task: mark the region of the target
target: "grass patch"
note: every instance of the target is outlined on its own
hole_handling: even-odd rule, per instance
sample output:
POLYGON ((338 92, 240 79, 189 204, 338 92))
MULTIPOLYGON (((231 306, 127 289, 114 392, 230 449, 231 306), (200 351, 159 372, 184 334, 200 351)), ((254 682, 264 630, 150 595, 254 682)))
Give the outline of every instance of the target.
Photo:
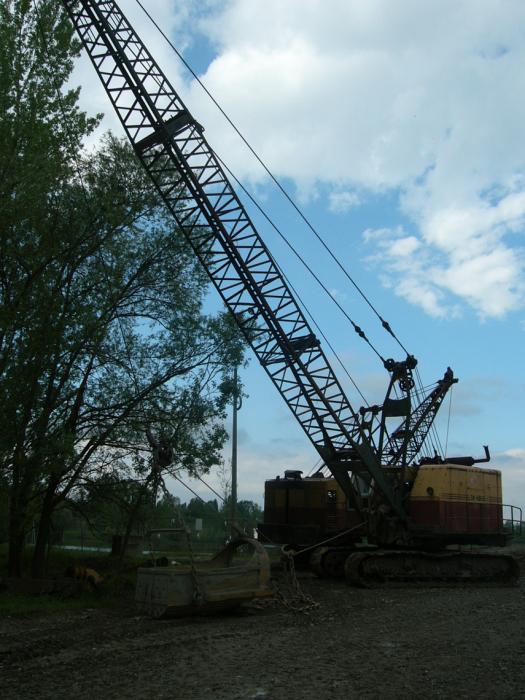
MULTIPOLYGON (((49 614, 66 611, 105 607, 118 607, 124 604, 132 604, 135 588, 137 567, 145 561, 145 557, 136 558, 126 557, 121 561, 105 552, 86 552, 56 548, 51 549, 47 563, 46 578, 55 578, 62 577, 69 566, 82 566, 94 569, 105 579, 98 590, 93 592, 87 591, 72 597, 62 597, 58 595, 30 595, 8 591, 0 592, 0 618, 37 614, 49 614)), ((23 563, 23 577, 29 578, 33 548, 29 546, 24 550, 23 563)), ((0 545, 0 577, 7 575, 7 545, 0 545)))
POLYGON ((85 609, 99 607, 107 607, 111 606, 112 602, 110 598, 105 596, 83 595, 78 597, 65 599, 48 595, 34 596, 15 595, 8 593, 4 593, 0 595, 0 619, 15 616, 23 616, 41 613, 52 613, 85 609))
MULTIPOLYGON (((33 596, 9 591, 0 592, 0 618, 38 614, 50 614, 72 610, 80 610, 90 608, 132 606, 137 577, 137 568, 147 562, 149 556, 126 557, 122 560, 111 556, 106 552, 92 552, 62 549, 55 547, 50 551, 47 563, 46 578, 60 578, 69 566, 82 566, 94 569, 105 579, 96 592, 87 592, 68 598, 57 595, 37 595, 33 596)), ((169 560, 175 560, 180 563, 190 563, 187 549, 168 552, 156 551, 154 556, 167 555, 169 560)), ((23 576, 29 578, 33 547, 29 546, 24 550, 23 563, 23 576)), ((7 545, 0 545, 0 577, 7 574, 7 545)), ((221 548, 217 547, 214 552, 195 552, 195 560, 208 559, 221 548)), ((272 559, 278 557, 280 550, 276 548, 269 552, 272 559)))

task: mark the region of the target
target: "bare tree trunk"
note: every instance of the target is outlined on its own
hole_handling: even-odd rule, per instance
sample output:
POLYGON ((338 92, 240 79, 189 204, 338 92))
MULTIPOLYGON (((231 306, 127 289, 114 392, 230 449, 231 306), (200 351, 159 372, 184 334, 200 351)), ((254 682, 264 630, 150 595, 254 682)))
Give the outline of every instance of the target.
POLYGON ((126 528, 122 542, 122 548, 120 554, 120 560, 122 561, 126 551, 131 533, 136 521, 137 516, 144 501, 144 499, 154 475, 153 470, 148 476, 138 494, 137 498, 130 511, 126 526, 126 528))
POLYGON ((12 467, 12 478, 9 499, 8 540, 8 575, 14 577, 20 577, 22 574, 22 556, 23 554, 27 529, 26 516, 28 504, 28 491, 25 480, 23 479, 24 471, 21 465, 21 461, 15 456, 12 467))
POLYGON ((31 574, 33 578, 40 578, 45 575, 46 565, 46 552, 49 541, 52 517, 56 504, 54 500, 55 484, 51 482, 48 486, 43 502, 39 520, 36 541, 31 566, 31 574))
POLYGON ((25 538, 26 532, 24 515, 21 511, 19 499, 13 494, 11 494, 9 506, 8 561, 8 575, 14 577, 20 577, 22 574, 22 557, 24 549, 25 538))

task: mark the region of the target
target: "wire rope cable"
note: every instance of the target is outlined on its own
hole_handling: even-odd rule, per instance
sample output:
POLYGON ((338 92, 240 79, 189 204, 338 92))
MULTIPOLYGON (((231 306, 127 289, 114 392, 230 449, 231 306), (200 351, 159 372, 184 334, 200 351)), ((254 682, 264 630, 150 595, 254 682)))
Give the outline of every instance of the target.
MULTIPOLYGON (((370 347, 384 365, 385 361, 381 354, 368 338, 360 326, 355 322, 344 308, 334 297, 324 283, 302 256, 286 237, 282 231, 235 175, 218 154, 214 153, 214 155, 232 178, 254 205, 287 246, 297 258, 325 293, 337 307, 352 326, 354 330, 370 347)), ((272 256, 272 262, 276 263, 272 256)))
MULTIPOLYGON (((365 301, 380 321, 384 329, 392 336, 408 356, 409 352, 394 332, 389 324, 381 315, 333 252, 320 234, 252 146, 224 109, 199 77, 190 64, 172 42, 140 0, 135 1, 183 64, 255 158, 263 168, 267 174, 329 254, 333 260, 365 301)), ((214 152, 215 156, 239 187, 268 222, 316 281, 323 291, 338 308, 361 338, 367 342, 373 351, 384 364, 384 359, 377 349, 370 341, 364 332, 354 321, 342 306, 334 297, 316 273, 290 242, 260 204, 235 175, 218 154, 214 152)), ((422 448, 426 441, 430 441, 435 452, 442 452, 442 445, 433 423, 423 442, 422 448)), ((414 388, 417 403, 419 404, 424 393, 418 369, 416 368, 416 384, 414 388)), ((358 391, 362 395, 332 346, 328 343, 337 360, 358 391)), ((309 313, 314 325, 319 329, 318 325, 309 313)), ((321 333, 326 343, 326 336, 321 333)), ((297 291, 293 290, 297 297, 297 291)))
MULTIPOLYGON (((149 20, 161 35, 223 116, 227 121, 281 192, 323 246, 340 269, 366 302, 381 322, 384 329, 392 336, 408 356, 408 351, 393 331, 390 325, 379 313, 376 308, 334 254, 322 237, 258 154, 216 99, 207 88, 188 62, 171 41, 140 0, 135 0, 149 20)), ((323 291, 338 308, 357 333, 370 347, 384 365, 385 360, 377 349, 370 341, 363 330, 355 322, 330 292, 326 286, 286 237, 260 204, 235 175, 218 154, 212 151, 217 159, 240 188, 280 237, 316 281, 323 291)), ((354 386, 366 403, 364 397, 334 349, 320 329, 311 313, 307 311, 309 316, 354 386)), ((432 424, 430 439, 434 445, 439 444, 439 438, 432 424)), ((418 404, 421 399, 416 386, 415 391, 418 404)), ((294 292, 305 309, 305 306, 295 288, 294 292)), ((418 373, 418 381, 421 387, 422 383, 418 373)), ((427 433, 424 442, 430 437, 427 433)), ((285 277, 287 283, 291 286, 289 280, 285 277)))
POLYGON ((140 0, 135 0, 149 20, 168 44, 176 55, 235 132, 264 170, 274 184, 313 234, 379 320, 382 326, 394 339, 408 356, 408 351, 390 326, 389 322, 384 319, 371 301, 330 248, 322 236, 295 201, 262 158, 255 150, 231 118, 203 82, 183 55, 176 47, 140 0))
MULTIPOLYGON (((341 304, 336 300, 327 287, 320 278, 292 244, 288 240, 282 231, 275 223, 263 207, 247 189, 219 155, 210 147, 211 152, 226 171, 279 236, 315 280, 333 304, 334 303, 351 325, 356 333, 368 344, 384 365, 385 360, 377 349, 371 342, 364 331, 351 317, 341 304)), ((151 76, 160 89, 162 81, 156 76, 151 76)), ((169 41, 162 31, 151 17, 150 18, 154 25, 163 35, 166 40, 169 41)), ((172 46, 177 55, 183 60, 176 48, 172 46)), ((309 312, 310 317, 318 329, 319 327, 309 312)), ((270 254, 273 263, 278 267, 276 262, 270 254)), ((350 378, 356 389, 358 389, 353 379, 350 378)), ((298 292, 294 290, 295 295, 300 299, 298 292)), ((187 68, 195 75, 190 66, 187 68)), ((348 373, 342 364, 344 371, 348 373)), ((285 277, 281 269, 281 273, 285 277)), ((289 279, 285 280, 289 283, 289 279)))
POLYGON ((445 459, 447 452, 448 448, 449 434, 451 415, 452 405, 452 401, 453 387, 451 387, 450 391, 449 402, 447 422, 445 449, 443 456, 445 459))
MULTIPOLYGON (((321 243, 336 263, 369 306, 380 321, 383 327, 396 341, 408 356, 408 352, 390 327, 333 253, 318 232, 258 155, 195 73, 191 67, 144 7, 140 0, 135 0, 169 44, 177 55, 208 95, 265 170, 274 183, 280 190, 321 243)), ((340 304, 312 268, 246 188, 215 152, 215 156, 229 174, 275 231, 331 300, 338 308, 352 326, 355 332, 365 341, 384 364, 385 360, 363 331, 340 304)), ((366 403, 366 399, 349 373, 341 359, 322 331, 303 301, 272 257, 272 259, 295 294, 301 306, 306 312, 323 338, 355 388, 366 403)), ((140 387, 120 318, 117 318, 129 363, 129 371, 138 396, 140 393, 140 387)), ((86 198, 86 203, 90 204, 80 167, 77 161, 77 166, 80 184, 86 198)), ((436 432, 433 424, 429 433, 425 438, 439 443, 439 437, 436 432)), ((417 397, 423 388, 419 372, 416 367, 416 376, 419 389, 415 386, 414 391, 417 397)), ((211 486, 201 479, 214 493, 218 495, 211 486)), ((60 91, 56 87, 60 101, 60 91)))

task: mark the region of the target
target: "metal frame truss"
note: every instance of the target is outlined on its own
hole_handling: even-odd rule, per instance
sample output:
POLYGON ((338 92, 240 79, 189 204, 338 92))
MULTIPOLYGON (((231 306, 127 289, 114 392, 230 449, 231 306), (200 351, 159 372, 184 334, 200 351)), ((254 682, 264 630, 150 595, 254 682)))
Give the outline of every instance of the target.
POLYGON ((404 455, 403 464, 410 464, 415 460, 425 441, 439 409, 450 388, 459 381, 455 377, 449 367, 443 378, 438 381, 436 386, 409 415, 407 420, 402 423, 391 433, 390 438, 383 451, 383 456, 387 465, 398 465, 404 455))
POLYGON ((203 129, 193 117, 114 1, 110 0, 63 0, 65 7, 137 154, 178 225, 193 249, 262 365, 304 430, 331 470, 337 474, 348 497, 359 508, 359 496, 351 473, 366 471, 375 481, 398 514, 403 515, 398 499, 384 473, 373 448, 363 433, 359 421, 310 326, 273 259, 228 180, 216 156, 203 135, 203 129))

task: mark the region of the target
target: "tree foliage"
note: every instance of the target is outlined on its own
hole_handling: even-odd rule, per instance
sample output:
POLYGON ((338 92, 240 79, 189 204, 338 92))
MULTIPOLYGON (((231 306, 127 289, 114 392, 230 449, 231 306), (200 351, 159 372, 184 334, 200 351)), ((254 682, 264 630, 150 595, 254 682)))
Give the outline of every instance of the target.
MULTIPOLYGON (((224 542, 231 536, 230 507, 229 499, 219 503, 216 499, 205 501, 200 498, 192 498, 186 503, 178 503, 171 496, 163 495, 158 499, 150 489, 149 496, 141 501, 141 507, 134 520, 133 534, 145 536, 151 529, 160 528, 186 527, 195 541, 216 542, 224 542)), ((110 534, 125 534, 133 507, 136 502, 138 483, 132 480, 121 480, 116 482, 109 476, 98 482, 94 488, 85 489, 76 499, 67 501, 67 508, 83 517, 94 534, 104 537, 107 541, 110 534)), ((237 525, 251 537, 262 517, 262 511, 258 504, 248 500, 242 500, 237 503, 237 525)))
POLYGON ((84 482, 93 482, 109 473, 129 476, 148 486, 154 477, 154 466, 148 456, 146 434, 149 429, 172 447, 171 468, 204 472, 219 462, 225 434, 221 419, 232 388, 225 380, 233 363, 241 362, 242 347, 230 319, 224 315, 211 316, 203 312, 207 278, 149 184, 131 148, 109 133, 91 153, 82 147, 101 117, 89 117, 78 108, 78 91, 66 88, 79 47, 59 3, 45 0, 37 6, 25 0, 0 0, 0 292, 2 301, 0 319, 0 468, 9 485, 10 501, 9 531, 11 573, 18 573, 24 535, 35 517, 39 523, 33 574, 41 574, 53 510, 84 482))

